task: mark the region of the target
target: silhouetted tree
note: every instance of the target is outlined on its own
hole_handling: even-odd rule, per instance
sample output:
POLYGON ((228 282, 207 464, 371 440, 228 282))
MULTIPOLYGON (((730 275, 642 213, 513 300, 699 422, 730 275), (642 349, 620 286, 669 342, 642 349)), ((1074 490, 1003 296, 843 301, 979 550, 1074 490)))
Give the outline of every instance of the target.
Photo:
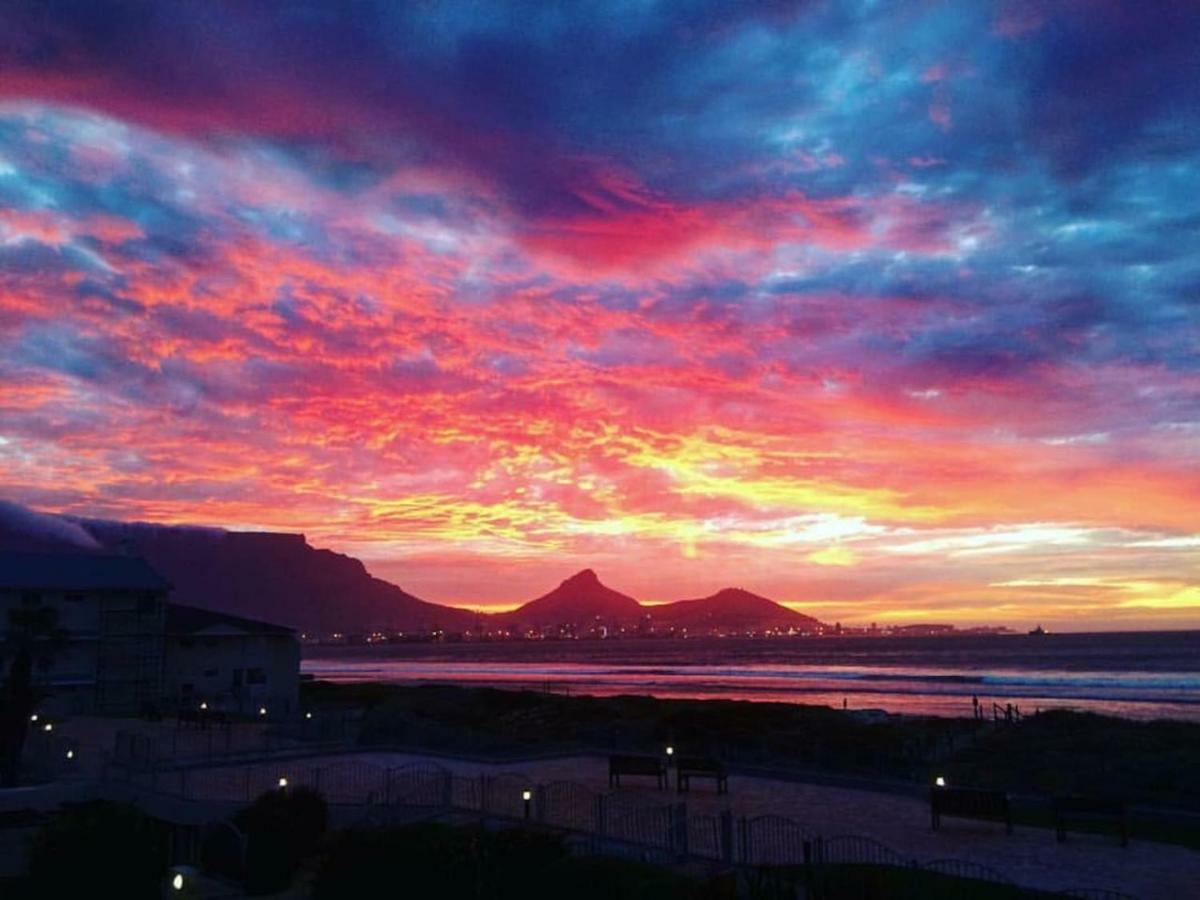
POLYGON ((0 691, 0 786, 9 787, 17 785, 22 754, 29 728, 30 720, 41 694, 34 682, 34 667, 47 668, 52 664, 54 654, 62 642, 62 633, 58 626, 58 612, 50 606, 10 609, 8 635, 0 648, 0 662, 11 660, 4 684, 0 691))

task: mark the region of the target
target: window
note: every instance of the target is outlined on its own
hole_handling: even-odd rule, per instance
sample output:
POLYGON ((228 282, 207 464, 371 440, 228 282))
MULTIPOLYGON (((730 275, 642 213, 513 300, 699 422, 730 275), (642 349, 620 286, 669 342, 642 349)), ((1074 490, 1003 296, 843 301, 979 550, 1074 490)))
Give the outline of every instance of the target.
POLYGON ((252 667, 247 670, 246 679, 248 684, 265 684, 267 680, 265 671, 260 667, 252 667))

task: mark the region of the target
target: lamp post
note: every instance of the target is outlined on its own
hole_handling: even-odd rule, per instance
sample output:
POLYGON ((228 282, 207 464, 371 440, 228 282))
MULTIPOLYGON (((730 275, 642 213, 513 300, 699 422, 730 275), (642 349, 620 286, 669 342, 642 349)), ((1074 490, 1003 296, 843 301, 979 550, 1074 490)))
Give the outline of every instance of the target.
POLYGON ((528 821, 531 817, 531 811, 532 791, 526 788, 522 793, 522 798, 524 806, 524 819, 528 821))
POLYGON ((286 789, 288 785, 288 780, 285 776, 281 776, 278 780, 278 786, 280 790, 286 789))
POLYGON ((938 775, 935 779, 935 786, 941 788, 946 787, 946 779, 942 776, 938 775))
POLYGON ((667 758, 667 762, 668 768, 672 763, 675 750, 672 745, 667 745, 665 748, 665 754, 667 758))

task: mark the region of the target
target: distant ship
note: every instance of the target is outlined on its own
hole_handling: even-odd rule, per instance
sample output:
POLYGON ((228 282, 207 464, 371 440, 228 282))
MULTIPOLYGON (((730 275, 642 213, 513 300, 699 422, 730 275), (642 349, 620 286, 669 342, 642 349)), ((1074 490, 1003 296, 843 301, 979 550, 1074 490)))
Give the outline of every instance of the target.
POLYGON ((1029 635, 1034 636, 1045 636, 1048 632, 1039 624, 1033 629, 1028 632, 1029 635))

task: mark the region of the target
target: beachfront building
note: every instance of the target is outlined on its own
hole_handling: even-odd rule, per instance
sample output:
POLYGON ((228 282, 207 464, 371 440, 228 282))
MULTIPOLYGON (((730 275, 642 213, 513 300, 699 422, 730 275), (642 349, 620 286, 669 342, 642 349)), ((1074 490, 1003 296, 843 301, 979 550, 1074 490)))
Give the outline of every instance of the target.
POLYGON ((170 584, 141 559, 129 556, 66 554, 0 553, 0 644, 8 648, 0 660, 0 678, 6 678, 18 645, 25 641, 34 654, 33 681, 46 698, 42 707, 49 712, 130 715, 159 700, 161 694, 165 608, 170 584))
POLYGON ((300 644, 295 631, 282 626, 184 605, 170 604, 166 619, 164 687, 167 708, 194 709, 204 702, 211 710, 256 717, 262 711, 272 719, 298 711, 300 644))

